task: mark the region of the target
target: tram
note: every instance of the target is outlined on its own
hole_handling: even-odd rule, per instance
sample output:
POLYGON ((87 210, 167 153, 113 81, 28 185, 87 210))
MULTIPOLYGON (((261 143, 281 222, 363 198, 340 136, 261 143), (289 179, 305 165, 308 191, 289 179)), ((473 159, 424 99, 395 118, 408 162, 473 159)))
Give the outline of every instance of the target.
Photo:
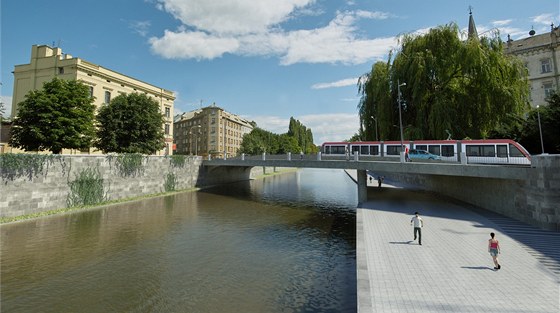
MULTIPOLYGON (((425 140, 405 141, 403 144, 405 150, 409 149, 424 150, 435 155, 440 156, 442 161, 455 162, 460 162, 462 153, 466 156, 468 163, 493 164, 510 164, 531 165, 531 157, 525 148, 515 141, 508 139, 485 139, 483 140, 425 140)), ((326 142, 322 144, 321 151, 324 156, 345 156, 346 154, 384 158, 398 158, 401 150, 401 141, 364 141, 362 142, 326 142)))

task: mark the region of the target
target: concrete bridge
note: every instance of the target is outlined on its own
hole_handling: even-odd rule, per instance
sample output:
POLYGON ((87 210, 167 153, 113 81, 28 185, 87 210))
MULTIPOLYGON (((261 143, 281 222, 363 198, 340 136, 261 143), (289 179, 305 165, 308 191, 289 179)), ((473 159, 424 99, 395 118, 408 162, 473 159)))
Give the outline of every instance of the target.
POLYGON ((560 155, 543 155, 533 156, 531 166, 491 165, 433 162, 399 162, 399 160, 381 160, 361 159, 356 155, 349 160, 343 158, 335 159, 325 159, 319 155, 288 155, 243 156, 238 158, 206 160, 202 163, 206 185, 231 182, 249 179, 252 167, 282 167, 305 168, 344 169, 357 169, 358 202, 362 203, 367 201, 367 173, 370 172, 388 177, 394 180, 418 186, 426 190, 451 197, 534 225, 544 229, 560 231, 560 155))

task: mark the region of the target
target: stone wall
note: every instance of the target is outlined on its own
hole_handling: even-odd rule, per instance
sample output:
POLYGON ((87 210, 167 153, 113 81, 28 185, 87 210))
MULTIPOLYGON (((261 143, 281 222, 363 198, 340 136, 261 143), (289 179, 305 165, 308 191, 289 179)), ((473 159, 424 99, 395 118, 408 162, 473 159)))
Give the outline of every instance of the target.
POLYGON ((532 157, 532 166, 527 178, 523 180, 515 179, 505 179, 435 175, 425 175, 401 173, 386 173, 386 176, 398 181, 414 185, 426 190, 432 191, 520 220, 544 229, 560 231, 560 155, 540 155, 532 157))
POLYGON ((35 173, 12 176, 2 175, 0 187, 0 217, 10 217, 47 211, 67 207, 67 199, 71 192, 70 183, 76 181, 79 175, 89 169, 97 172, 102 181, 103 189, 107 200, 115 200, 135 197, 159 193, 166 191, 166 182, 173 181, 176 190, 188 189, 197 186, 201 183, 199 173, 202 161, 201 157, 185 157, 184 162, 174 162, 173 157, 161 156, 144 156, 138 171, 128 172, 122 170, 118 165, 117 156, 93 155, 63 155, 47 158, 43 165, 43 170, 35 173))

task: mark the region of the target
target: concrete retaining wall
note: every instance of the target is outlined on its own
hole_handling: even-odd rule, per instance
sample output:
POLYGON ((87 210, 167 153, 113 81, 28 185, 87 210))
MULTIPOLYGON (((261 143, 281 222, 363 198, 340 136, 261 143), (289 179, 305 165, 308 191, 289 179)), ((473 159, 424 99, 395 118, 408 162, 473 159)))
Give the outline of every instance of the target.
POLYGON ((149 156, 143 157, 142 164, 140 171, 131 175, 127 175, 118 168, 116 158, 98 155, 63 155, 52 158, 44 164, 43 171, 30 177, 26 175, 9 178, 2 176, 0 187, 0 217, 10 217, 47 211, 67 207, 67 199, 70 192, 69 183, 76 180, 77 176, 86 169, 97 169, 103 181, 103 185, 107 200, 116 200, 164 192, 168 174, 174 174, 176 190, 192 188, 200 184, 199 177, 202 159, 198 157, 186 157, 184 164, 174 165, 171 157, 159 156, 149 156))
POLYGON ((532 167, 525 179, 500 179, 472 177, 434 175, 424 175, 401 173, 385 173, 388 178, 414 185, 426 190, 433 191, 511 217, 548 230, 560 231, 560 155, 552 155, 548 156, 533 156, 532 167))

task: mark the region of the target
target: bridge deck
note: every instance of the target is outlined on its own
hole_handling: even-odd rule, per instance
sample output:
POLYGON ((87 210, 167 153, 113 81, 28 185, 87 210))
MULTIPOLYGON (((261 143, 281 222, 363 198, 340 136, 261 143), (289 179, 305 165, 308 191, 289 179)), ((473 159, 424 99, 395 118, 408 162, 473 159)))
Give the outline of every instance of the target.
POLYGON ((379 173, 403 173, 433 175, 456 176, 522 180, 527 178, 532 167, 526 166, 496 165, 467 164, 440 162, 411 162, 401 163, 397 161, 382 161, 328 160, 320 160, 307 158, 287 160, 285 156, 283 157, 274 159, 268 156, 266 160, 253 158, 242 160, 238 158, 228 159, 216 159, 203 161, 203 166, 232 166, 253 167, 257 166, 270 167, 324 168, 329 168, 367 170, 379 173))

